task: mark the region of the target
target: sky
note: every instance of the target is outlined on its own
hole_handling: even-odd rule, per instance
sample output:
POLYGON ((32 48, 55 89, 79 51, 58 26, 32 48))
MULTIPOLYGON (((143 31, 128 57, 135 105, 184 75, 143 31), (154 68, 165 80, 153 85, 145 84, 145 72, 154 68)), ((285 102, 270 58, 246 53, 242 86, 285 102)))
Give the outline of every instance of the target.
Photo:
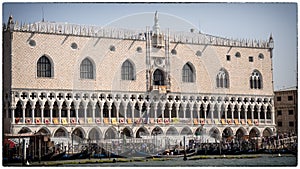
POLYGON ((298 8, 297 3, 293 2, 289 3, 274 3, 270 2, 260 3, 244 3, 238 2, 230 3, 226 2, 218 3, 202 3, 198 2, 186 3, 139 3, 135 2, 115 3, 82 3, 78 2, 74 3, 16 3, 4 2, 2 5, 2 23, 6 23, 10 14, 20 23, 31 23, 40 21, 44 18, 45 21, 64 22, 83 25, 104 26, 137 27, 135 29, 142 29, 153 24, 154 11, 158 11, 160 17, 166 17, 160 19, 159 23, 162 29, 167 28, 189 31, 190 28, 194 28, 204 33, 227 38, 240 39, 268 40, 271 34, 274 40, 273 61, 273 72, 274 90, 297 86, 298 66, 298 59, 297 55, 298 49, 297 43, 298 29, 297 25, 298 21, 298 8), (168 19, 174 17, 178 20, 168 19), (132 21, 136 23, 132 26, 132 21))

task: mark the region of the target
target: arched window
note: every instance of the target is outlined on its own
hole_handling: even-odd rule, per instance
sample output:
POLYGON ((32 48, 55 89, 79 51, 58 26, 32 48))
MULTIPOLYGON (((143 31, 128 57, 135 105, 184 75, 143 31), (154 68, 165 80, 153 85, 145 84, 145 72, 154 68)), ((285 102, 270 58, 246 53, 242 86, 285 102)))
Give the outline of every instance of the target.
POLYGON ((229 77, 227 71, 225 69, 221 69, 217 75, 216 80, 217 89, 218 88, 229 88, 229 77))
POLYGON ((53 75, 52 70, 52 66, 50 60, 45 55, 41 57, 40 57, 37 63, 37 77, 52 77, 53 75))
POLYGON ((262 89, 262 77, 260 72, 256 70, 254 70, 251 75, 250 78, 250 88, 253 89, 262 89))
POLYGON ((187 63, 183 66, 182 73, 182 81, 185 82, 193 82, 195 81, 194 76, 194 70, 191 64, 187 63))
POLYGON ((80 78, 85 79, 93 79, 94 77, 94 68, 92 62, 87 58, 86 58, 81 62, 80 69, 80 78))
POLYGON ((161 69, 156 69, 153 74, 153 84, 156 85, 165 85, 164 79, 164 75, 163 71, 159 70, 161 69))
POLYGON ((135 74, 134 67, 132 63, 130 61, 126 60, 122 65, 121 72, 121 76, 122 80, 135 80, 135 74))

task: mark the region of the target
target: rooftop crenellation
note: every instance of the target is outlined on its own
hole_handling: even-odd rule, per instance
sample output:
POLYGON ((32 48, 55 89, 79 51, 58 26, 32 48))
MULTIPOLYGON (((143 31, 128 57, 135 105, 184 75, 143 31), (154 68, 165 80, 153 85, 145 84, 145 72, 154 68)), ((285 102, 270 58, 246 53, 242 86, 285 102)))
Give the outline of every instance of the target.
MULTIPOLYGON (((146 40, 145 36, 147 35, 146 30, 142 30, 126 29, 114 27, 110 27, 92 26, 66 23, 48 22, 23 23, 19 23, 18 21, 13 22, 11 20, 8 25, 3 27, 3 30, 26 32, 39 33, 51 34, 70 35, 77 36, 94 37, 98 38, 99 37, 121 39, 142 40, 146 40)), ((169 36, 170 42, 178 43, 209 45, 239 47, 262 48, 273 48, 273 40, 259 40, 239 39, 225 38, 202 33, 194 31, 189 31, 185 32, 181 31, 164 31, 166 32, 160 30, 164 36, 169 36)))

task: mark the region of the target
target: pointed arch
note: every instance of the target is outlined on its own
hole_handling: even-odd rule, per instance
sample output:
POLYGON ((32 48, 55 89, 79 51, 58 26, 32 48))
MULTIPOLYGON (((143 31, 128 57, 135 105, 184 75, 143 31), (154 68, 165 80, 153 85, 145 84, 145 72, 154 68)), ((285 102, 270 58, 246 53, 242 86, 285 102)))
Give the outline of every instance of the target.
POLYGON ((179 135, 179 134, 176 128, 172 126, 170 127, 169 128, 166 133, 167 136, 175 136, 179 135))
POLYGON ((236 137, 238 140, 242 140, 243 139, 246 134, 247 136, 247 130, 245 128, 241 127, 237 129, 239 130, 236 131, 236 137))
POLYGON ((209 132, 209 136, 217 140, 221 139, 220 138, 220 132, 218 128, 216 127, 212 127, 214 128, 211 128, 209 132))
POLYGON ((146 127, 143 126, 139 128, 136 133, 136 138, 142 138, 142 136, 149 136, 150 134, 146 127))
POLYGON ((263 135, 262 133, 263 137, 269 137, 273 135, 273 132, 271 128, 267 127, 263 130, 263 135))
POLYGON ((101 132, 99 128, 94 127, 94 128, 91 129, 88 133, 88 137, 91 141, 96 142, 100 140, 102 136, 101 132))
POLYGON ((32 132, 30 128, 26 127, 22 127, 22 129, 17 133, 19 134, 32 132))
POLYGON ((156 85, 165 85, 165 75, 164 71, 160 70, 161 69, 156 69, 153 74, 153 84, 156 85))
POLYGON ((126 126, 121 132, 122 138, 126 137, 129 138, 133 137, 133 133, 132 129, 128 126, 126 126))
POLYGON ((123 62, 121 69, 121 79, 124 80, 134 80, 136 79, 135 74, 136 74, 135 71, 135 66, 133 62, 131 60, 127 59, 127 60, 123 62))
POLYGON ((221 68, 218 73, 216 77, 216 84, 217 88, 229 88, 229 75, 226 69, 222 68, 221 68))
POLYGON ((79 142, 80 141, 84 140, 85 136, 85 133, 82 127, 78 127, 76 128, 72 131, 72 135, 75 139, 75 140, 79 142))
POLYGON ((251 129, 249 133, 249 139, 256 138, 254 137, 259 137, 260 135, 260 130, 258 128, 255 127, 251 128, 251 129))
POLYGON ((229 139, 230 139, 231 136, 232 138, 233 134, 234 136, 233 131, 231 127, 227 127, 223 130, 222 134, 222 138, 229 139))
POLYGON ((206 134, 206 129, 205 129, 202 127, 198 127, 195 132, 194 135, 197 136, 202 136, 206 134))
POLYGON ((163 135, 164 134, 162 129, 158 126, 157 126, 152 130, 151 134, 152 136, 157 135, 163 135))
POLYGON ((48 128, 44 126, 45 127, 41 127, 38 131, 38 132, 46 134, 49 134, 50 136, 51 132, 48 128))
POLYGON ((193 135, 193 134, 192 130, 188 127, 187 126, 183 128, 180 134, 181 135, 193 135))
POLYGON ((115 128, 113 127, 111 127, 106 130, 104 139, 116 139, 117 137, 117 132, 115 128))
POLYGON ((54 137, 68 137, 68 133, 66 129, 63 127, 61 127, 57 129, 54 133, 54 137))
POLYGON ((258 70, 254 70, 251 75, 250 78, 250 88, 253 89, 262 89, 263 87, 263 80, 262 75, 258 70))
POLYGON ((95 77, 95 65, 91 58, 85 57, 87 58, 83 59, 80 65, 80 78, 83 79, 94 79, 95 77))
POLYGON ((49 57, 45 55, 44 55, 40 57, 37 62, 37 77, 53 77, 54 74, 53 69, 53 64, 54 66, 53 62, 50 57, 49 57))
POLYGON ((182 71, 182 80, 183 82, 187 82, 190 83, 195 82, 195 69, 192 63, 188 62, 183 66, 182 71))

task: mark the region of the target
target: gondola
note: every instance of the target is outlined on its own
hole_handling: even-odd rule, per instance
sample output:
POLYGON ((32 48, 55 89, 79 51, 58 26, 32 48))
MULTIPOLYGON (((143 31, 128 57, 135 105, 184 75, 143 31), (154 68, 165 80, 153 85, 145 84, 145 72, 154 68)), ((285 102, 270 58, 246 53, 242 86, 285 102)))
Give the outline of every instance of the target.
POLYGON ((155 156, 153 155, 145 152, 134 150, 130 150, 126 152, 120 154, 120 156, 127 158, 128 157, 142 157, 149 158, 155 156))
POLYGON ((49 161, 54 161, 62 159, 63 157, 66 153, 66 151, 64 151, 64 152, 56 154, 54 154, 54 155, 50 157, 49 161))
POLYGON ((185 153, 181 154, 179 154, 173 155, 175 154, 171 155, 173 154, 169 155, 171 154, 163 155, 156 155, 152 157, 157 158, 176 158, 187 157, 191 157, 197 154, 195 153, 197 152, 192 152, 188 153, 184 154, 185 153))
MULTIPOLYGON (((48 153, 42 156, 41 157, 41 161, 48 161, 51 157, 52 156, 56 153, 54 151, 49 153, 48 153)), ((39 161, 39 157, 37 157, 32 160, 34 161, 39 161)))
POLYGON ((70 160, 81 159, 85 159, 90 157, 91 153, 88 152, 88 150, 84 150, 78 153, 72 154, 64 154, 62 158, 60 159, 66 160, 70 160))
POLYGON ((159 158, 175 158, 186 157, 190 157, 196 155, 197 153, 194 149, 190 149, 186 150, 180 149, 182 150, 168 150, 162 153, 163 154, 158 154, 152 157, 159 158))

